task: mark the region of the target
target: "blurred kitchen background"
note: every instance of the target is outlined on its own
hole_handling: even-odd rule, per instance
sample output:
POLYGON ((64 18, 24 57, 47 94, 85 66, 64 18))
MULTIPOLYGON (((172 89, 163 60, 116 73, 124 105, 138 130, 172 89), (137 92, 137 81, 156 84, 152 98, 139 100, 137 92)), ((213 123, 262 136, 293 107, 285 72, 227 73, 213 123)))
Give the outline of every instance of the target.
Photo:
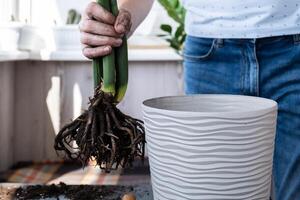
MULTIPOLYGON (((111 175, 100 176, 101 172, 98 168, 93 167, 82 170, 79 165, 65 164, 52 148, 55 135, 64 124, 77 117, 87 106, 88 98, 93 92, 93 87, 91 61, 83 57, 79 40, 78 25, 66 25, 68 13, 71 8, 81 13, 90 0, 0 0, 0 182, 45 183, 60 181, 79 184, 84 183, 90 184, 99 183, 117 184, 122 182, 119 173, 125 173, 124 183, 129 180, 145 182, 149 181, 147 167, 135 168, 141 170, 115 172, 111 175)), ((173 27, 177 24, 170 18, 158 2, 155 2, 151 12, 129 41, 129 84, 125 99, 120 103, 119 108, 126 113, 138 118, 142 118, 141 105, 143 100, 154 97, 183 94, 183 83, 182 78, 183 72, 181 56, 169 46, 168 42, 156 36, 162 33, 160 25, 164 23, 173 27)))

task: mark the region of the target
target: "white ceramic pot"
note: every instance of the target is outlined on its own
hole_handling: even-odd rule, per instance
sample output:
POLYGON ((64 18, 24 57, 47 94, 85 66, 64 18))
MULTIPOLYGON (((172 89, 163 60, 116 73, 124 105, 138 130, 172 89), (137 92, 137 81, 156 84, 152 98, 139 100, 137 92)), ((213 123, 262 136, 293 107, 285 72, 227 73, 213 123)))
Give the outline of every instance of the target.
POLYGON ((53 32, 51 28, 49 27, 43 27, 28 25, 27 25, 22 28, 21 32, 21 36, 19 44, 19 49, 22 50, 35 51, 46 50, 44 49, 50 50, 54 50, 54 43, 53 32))
POLYGON ((80 38, 80 32, 78 26, 79 25, 67 25, 63 26, 58 26, 53 28, 54 39, 55 43, 55 50, 58 51, 63 50, 61 51, 68 50, 79 50, 81 49, 80 38))
POLYGON ((143 109, 146 132, 146 137, 151 173, 152 186, 155 200, 213 200, 220 199, 224 200, 243 199, 268 199, 270 191, 274 143, 277 113, 277 103, 271 100, 255 97, 232 95, 199 95, 193 96, 165 97, 147 100, 143 104, 143 109))
POLYGON ((22 25, 21 24, 12 22, 13 23, 11 23, 4 25, 0 25, 0 51, 14 51, 18 50, 18 45, 20 37, 20 33, 22 25))
POLYGON ((81 50, 80 39, 80 33, 77 25, 65 25, 63 26, 46 27, 30 26, 24 26, 22 29, 20 42, 19 46, 21 50, 38 51, 44 50, 49 51, 56 51, 77 50, 81 50))

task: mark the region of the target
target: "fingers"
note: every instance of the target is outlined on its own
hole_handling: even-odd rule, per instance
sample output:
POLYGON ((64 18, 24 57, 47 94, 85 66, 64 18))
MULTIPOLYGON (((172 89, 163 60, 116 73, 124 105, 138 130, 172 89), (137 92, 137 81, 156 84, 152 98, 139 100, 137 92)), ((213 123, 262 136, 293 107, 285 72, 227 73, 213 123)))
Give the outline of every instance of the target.
POLYGON ((129 33, 132 25, 131 20, 131 14, 127 11, 123 9, 121 9, 118 16, 117 15, 116 21, 114 25, 115 31, 120 34, 124 34, 129 33))
POLYGON ((90 19, 94 19, 96 20, 104 23, 113 25, 115 21, 115 16, 113 16, 113 15, 98 4, 96 2, 93 2, 89 3, 85 11, 85 13, 89 20, 90 19))
POLYGON ((85 32, 88 33, 101 35, 108 36, 116 37, 120 37, 120 34, 117 33, 112 25, 110 25, 100 22, 94 20, 90 20, 86 19, 87 20, 83 20, 79 27, 81 32, 85 32))
POLYGON ((102 46, 96 47, 92 48, 94 47, 85 46, 82 50, 83 55, 88 58, 93 59, 91 58, 101 57, 107 55, 111 53, 112 49, 110 46, 102 46))
POLYGON ((105 36, 92 34, 83 32, 81 34, 81 43, 85 45, 92 46, 109 46, 118 47, 122 44, 122 40, 121 38, 117 38, 105 36))
POLYGON ((111 53, 113 47, 119 47, 122 43, 122 39, 121 39, 123 35, 129 33, 132 25, 131 20, 131 14, 127 10, 121 9, 118 16, 116 17, 95 2, 88 3, 88 5, 83 15, 83 19, 80 24, 79 27, 81 34, 81 42, 84 47, 82 50, 83 55, 88 58, 93 59, 91 58, 101 57, 107 55, 111 53))

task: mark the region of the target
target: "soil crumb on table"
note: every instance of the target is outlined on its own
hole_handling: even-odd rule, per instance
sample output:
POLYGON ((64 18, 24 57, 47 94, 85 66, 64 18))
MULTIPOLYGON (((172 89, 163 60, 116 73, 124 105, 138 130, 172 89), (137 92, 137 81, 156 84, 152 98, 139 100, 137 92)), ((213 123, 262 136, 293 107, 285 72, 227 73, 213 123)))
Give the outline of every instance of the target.
POLYGON ((4 200, 15 199, 20 200, 39 199, 39 200, 43 199, 71 200, 121 200, 124 194, 131 193, 136 193, 138 198, 137 199, 145 200, 152 199, 152 195, 150 193, 149 188, 127 186, 113 186, 105 185, 107 186, 91 185, 66 185, 65 183, 61 183, 57 185, 32 185, 15 188, 6 189, 2 188, 0 192, 0 200, 4 200))

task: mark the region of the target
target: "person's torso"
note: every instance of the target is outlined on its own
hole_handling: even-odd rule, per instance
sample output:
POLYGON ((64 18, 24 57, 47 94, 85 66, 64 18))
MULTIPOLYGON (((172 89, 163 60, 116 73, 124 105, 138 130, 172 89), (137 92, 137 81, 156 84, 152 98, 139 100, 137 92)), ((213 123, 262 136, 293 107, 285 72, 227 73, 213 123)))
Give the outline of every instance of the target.
POLYGON ((256 38, 291 34, 300 33, 300 0, 183 0, 183 4, 187 11, 186 22, 186 32, 190 35, 201 37, 220 38, 256 38))

